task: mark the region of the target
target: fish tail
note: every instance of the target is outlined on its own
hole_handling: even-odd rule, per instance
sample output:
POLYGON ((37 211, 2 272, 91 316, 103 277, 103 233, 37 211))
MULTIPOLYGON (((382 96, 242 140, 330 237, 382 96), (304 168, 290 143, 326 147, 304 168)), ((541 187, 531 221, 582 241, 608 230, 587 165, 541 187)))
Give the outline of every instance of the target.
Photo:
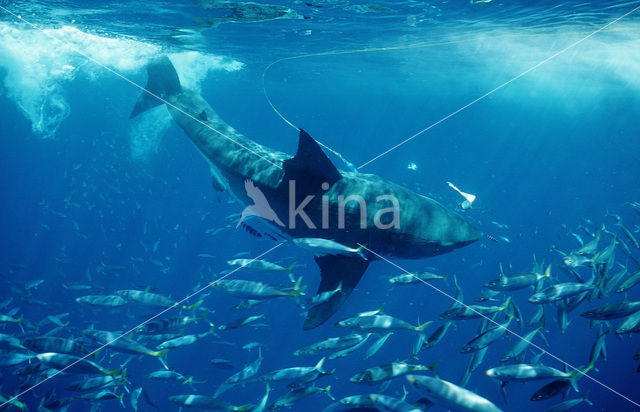
POLYGON ((365 260, 368 260, 366 256, 363 252, 365 249, 365 245, 361 245, 355 250, 355 254, 356 253, 360 256, 365 260))
POLYGON ((161 357, 165 356, 168 351, 168 349, 162 349, 164 350, 156 351, 152 351, 148 352, 148 355, 156 357, 161 357))
POLYGON ((125 408, 123 400, 124 398, 125 393, 124 392, 122 393, 118 396, 118 399, 124 409, 124 406, 125 408))
POLYGON ((432 322, 433 321, 428 321, 416 327, 415 330, 420 332, 425 330, 432 322))
POLYGON ((511 302, 511 297, 510 295, 500 307, 500 310, 504 310, 508 307, 511 302))
POLYGON ((588 366, 587 366, 582 369, 574 370, 570 375, 570 382, 573 388, 576 392, 579 392, 577 382, 578 379, 585 375, 594 368, 595 363, 597 359, 597 356, 592 359, 591 360, 588 366))
POLYGON ((583 401, 590 405, 594 405, 593 404, 588 398, 589 392, 586 392, 582 399, 585 400, 583 401))
POLYGON ((113 376, 117 375, 120 370, 121 369, 116 369, 109 371, 107 371, 103 372, 107 375, 113 376))
POLYGON ((161 363, 163 366, 165 370, 169 370, 169 368, 166 362, 164 357, 157 357, 157 358, 161 363))
POLYGON ((300 286, 301 280, 302 282, 302 277, 300 277, 293 287, 293 289, 289 294, 289 296, 296 297, 303 293, 306 289, 307 285, 300 286))
POLYGON ((199 300, 192 305, 188 306, 183 306, 183 308, 188 310, 192 311, 198 308, 203 302, 202 298, 201 300, 199 300))
POLYGON ((206 320, 208 315, 209 310, 206 307, 205 309, 204 307, 203 312, 198 318, 200 320, 206 320))
POLYGON ((316 365, 314 368, 314 369, 323 373, 324 373, 324 370, 323 372, 322 367, 326 359, 326 357, 323 357, 316 365))
POLYGON ((291 272, 295 266, 296 263, 295 262, 293 263, 288 267, 284 269, 288 272, 291 272))
POLYGON ((185 380, 184 383, 185 384, 191 384, 193 381, 193 376, 191 376, 185 380))
POLYGON ((335 397, 331 394, 330 389, 331 391, 331 385, 329 385, 325 388, 321 390, 326 393, 328 397, 334 401, 335 401, 335 397))
POLYGON ((432 364, 433 365, 428 366, 428 370, 429 370, 435 374, 437 368, 441 362, 442 361, 437 361, 432 364))
POLYGON ((129 117, 133 118, 142 113, 165 102, 172 96, 180 92, 181 88, 180 82, 176 70, 167 56, 163 55, 147 65, 148 78, 148 82, 143 92, 139 97, 129 117))

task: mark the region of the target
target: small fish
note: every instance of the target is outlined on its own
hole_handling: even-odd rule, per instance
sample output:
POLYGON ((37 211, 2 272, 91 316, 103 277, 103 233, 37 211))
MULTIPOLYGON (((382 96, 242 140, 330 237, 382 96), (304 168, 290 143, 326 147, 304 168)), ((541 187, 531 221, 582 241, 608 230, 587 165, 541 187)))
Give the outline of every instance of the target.
POLYGON ((615 332, 617 334, 621 334, 630 333, 635 330, 640 322, 640 311, 638 311, 625 318, 623 322, 619 325, 615 332))
POLYGON ((528 300, 530 303, 543 304, 553 302, 571 297, 587 291, 594 290, 597 286, 592 284, 571 282, 564 283, 558 284, 549 287, 531 296, 528 300))
POLYGON ((22 340, 22 345, 35 352, 41 353, 46 352, 52 352, 80 356, 84 356, 92 352, 83 345, 72 339, 69 339, 57 337, 45 337, 41 336, 39 337, 29 338, 22 340))
POLYGON ((199 334, 191 334, 177 337, 166 341, 162 343, 156 347, 157 350, 162 351, 168 349, 173 349, 193 344, 194 343, 211 334, 215 334, 215 327, 211 326, 210 331, 199 334))
POLYGON ((362 383, 370 385, 374 385, 390 379, 419 371, 434 371, 438 363, 428 366, 413 364, 409 364, 402 362, 394 362, 392 363, 378 366, 367 369, 362 372, 357 374, 350 378, 350 382, 355 383, 362 383))
POLYGON ((335 295, 339 293, 343 293, 342 290, 342 282, 339 283, 336 289, 323 292, 317 294, 306 302, 305 303, 304 307, 307 308, 318 305, 322 303, 326 302, 330 299, 335 295))
POLYGON ((365 360, 369 358, 379 351, 381 347, 385 344, 388 339, 393 333, 394 332, 390 332, 386 334, 385 334, 368 349, 363 358, 365 360))
POLYGON ((117 369, 109 371, 105 369, 101 366, 91 361, 84 359, 75 356, 49 352, 36 355, 36 358, 41 362, 52 368, 60 370, 64 368, 66 373, 87 374, 104 374, 113 376, 117 374, 119 370, 117 369), (68 366, 73 365, 72 368, 68 366))
POLYGON ((591 349, 590 356, 590 363, 595 364, 598 358, 602 355, 603 361, 607 359, 606 347, 605 342, 606 335, 612 330, 610 329, 605 330, 602 328, 602 324, 600 324, 600 329, 596 337, 596 339, 591 349))
POLYGON ((433 273, 427 272, 419 272, 415 273, 407 274, 403 274, 390 278, 388 281, 393 284, 400 285, 410 285, 424 282, 437 279, 447 280, 448 274, 444 275, 438 275, 433 273))
POLYGON ((315 366, 311 367, 292 367, 278 370, 265 374, 258 379, 265 382, 272 382, 292 380, 297 380, 314 371, 324 372, 322 367, 326 359, 323 357, 315 366))
POLYGON ((237 310, 244 309, 249 309, 260 304, 265 302, 265 300, 257 300, 247 299, 233 306, 232 307, 232 308, 237 310))
POLYGON ((505 323, 493 326, 482 332, 470 341, 461 349, 461 353, 469 353, 477 351, 487 347, 498 339, 504 335, 514 317, 512 313, 505 323))
POLYGON ((134 340, 125 336, 121 336, 121 333, 92 329, 83 330, 84 335, 94 340, 99 344, 104 345, 108 345, 109 349, 119 352, 133 354, 142 354, 160 358, 164 356, 167 351, 154 351, 148 348, 134 340))
POLYGON ((10 350, 15 349, 26 349, 26 347, 21 344, 20 339, 8 334, 0 333, 0 350, 6 349, 10 350))
POLYGON ((563 412, 568 411, 574 408, 580 404, 584 402, 590 405, 594 405, 588 398, 589 393, 587 392, 582 398, 574 399, 565 401, 561 403, 551 407, 545 410, 544 412, 563 412))
POLYGON ((105 388, 114 386, 120 382, 120 380, 110 375, 91 377, 90 378, 84 377, 80 380, 72 382, 67 388, 67 390, 72 391, 82 392, 87 391, 92 391, 105 388))
POLYGON ((356 248, 352 248, 328 239, 318 238, 296 238, 292 241, 298 246, 311 251, 317 255, 342 255, 359 254, 365 261, 367 258, 363 252, 364 248, 363 246, 356 248))
POLYGON ((562 260, 567 267, 574 268, 587 265, 592 266, 595 262, 595 258, 591 258, 584 256, 576 254, 571 254, 563 257, 562 260))
POLYGON ((9 315, 6 315, 0 314, 0 323, 21 323, 23 319, 23 318, 22 314, 19 318, 15 318, 9 315))
POLYGON ((257 259, 235 259, 227 261, 227 265, 234 267, 238 267, 248 271, 264 273, 277 272, 291 272, 295 265, 295 263, 286 268, 274 263, 263 260, 257 259))
POLYGON ((482 289, 479 296, 473 300, 477 302, 497 301, 498 299, 494 298, 502 292, 498 291, 497 291, 489 289, 482 289))
POLYGON ((124 406, 123 400, 125 393, 118 395, 115 393, 108 390, 101 390, 96 392, 78 395, 75 399, 81 399, 91 401, 118 400, 122 404, 123 408, 124 406))
POLYGON ((152 293, 146 291, 136 290, 118 290, 116 294, 130 301, 131 301, 148 306, 166 308, 174 306, 175 302, 170 299, 158 294, 152 293))
POLYGON ((15 352, 11 352, 7 353, 0 353, 0 368, 16 366, 24 363, 29 362, 36 356, 32 355, 15 352))
POLYGON ((557 318, 558 324, 561 334, 564 334, 571 321, 569 321, 568 316, 569 309, 566 301, 560 300, 562 301, 557 302, 557 318))
POLYGON ((205 319, 208 312, 204 311, 199 317, 187 316, 181 316, 151 321, 136 329, 137 333, 148 335, 163 333, 183 328, 188 325, 199 321, 205 319))
POLYGON ((354 333, 340 337, 335 337, 326 339, 304 347, 294 352, 294 356, 298 356, 311 355, 326 351, 333 351, 340 350, 352 347, 363 341, 366 337, 366 335, 355 333, 354 333))
POLYGON ((615 225, 619 227, 632 244, 637 248, 640 248, 640 244, 631 231, 624 226, 619 220, 615 225))
POLYGON ((25 284, 25 289, 26 291, 30 291, 31 289, 36 288, 42 284, 43 284, 45 280, 41 279, 38 280, 30 281, 25 284))
POLYGON ((271 410, 277 410, 283 408, 291 408, 294 403, 304 398, 317 393, 326 393, 329 397, 333 399, 330 393, 331 386, 327 386, 326 388, 321 388, 313 386, 305 387, 293 390, 278 399, 273 403, 266 407, 271 410))
POLYGON ((188 377, 188 378, 181 374, 177 372, 169 370, 159 370, 151 373, 146 376, 147 379, 157 380, 164 381, 173 381, 178 382, 184 384, 191 384, 193 381, 193 377, 188 377))
POLYGON ((50 322, 59 327, 65 327, 69 325, 69 322, 65 323, 60 320, 64 317, 68 316, 70 314, 68 313, 61 313, 63 314, 55 315, 48 315, 47 318, 50 322))
POLYGON ((345 357, 359 348, 364 345, 364 344, 372 334, 373 333, 369 333, 365 335, 364 339, 355 345, 344 349, 334 353, 329 356, 330 361, 331 360, 340 358, 345 357))
POLYGON ((77 303, 86 304, 93 306, 116 307, 122 306, 128 303, 125 299, 117 295, 90 295, 76 298, 77 303))
POLYGON ((543 327, 538 327, 538 328, 526 334, 523 338, 518 340, 500 360, 501 362, 505 362, 510 360, 515 359, 521 355, 528 347, 533 338, 538 334, 542 335, 541 331, 543 327))
POLYGON ((568 379, 577 392, 577 379, 588 372, 593 368, 593 364, 589 364, 582 372, 576 371, 569 373, 538 363, 534 365, 524 364, 518 364, 502 366, 490 369, 485 372, 487 376, 498 380, 504 383, 514 381, 524 382, 525 381, 542 380, 552 378, 557 378, 568 379))
POLYGON ((450 382, 428 376, 408 375, 406 378, 409 383, 420 395, 424 396, 432 402, 441 406, 447 409, 459 411, 498 412, 502 410, 488 400, 473 392, 458 386, 450 382))
POLYGON ((472 305, 460 306, 448 309, 439 316, 440 320, 457 320, 474 319, 505 310, 509 305, 511 301, 510 297, 500 306, 488 306, 472 305))
POLYGON ((253 362, 247 365, 242 369, 238 372, 226 379, 222 385, 218 388, 213 397, 218 397, 222 393, 231 388, 236 384, 247 381, 253 377, 258 371, 261 365, 262 359, 261 349, 259 348, 258 358, 253 362))
POLYGON ((639 283, 640 283, 640 271, 638 271, 626 279, 625 279, 616 290, 616 293, 622 293, 627 291, 639 283))
POLYGON ((246 410, 252 407, 252 405, 235 406, 227 403, 216 398, 202 395, 191 394, 189 395, 177 395, 169 397, 169 401, 181 407, 204 410, 208 410, 221 409, 235 411, 241 411, 246 410))
POLYGON ((236 319, 226 324, 219 326, 218 329, 223 330, 227 330, 236 329, 256 321, 265 317, 264 312, 263 314, 236 319))
POLYGON ((212 287, 222 290, 227 293, 244 299, 261 300, 288 296, 293 297, 299 296, 306 288, 306 286, 300 286, 301 278, 299 278, 295 285, 291 288, 280 289, 264 283, 238 279, 228 280, 224 279, 212 283, 212 287))
POLYGON ((581 314, 582 317, 595 320, 609 320, 619 318, 626 317, 640 311, 640 301, 624 301, 616 304, 607 304, 587 311, 581 314))
POLYGON ((544 386, 534 393, 530 399, 532 401, 540 401, 549 399, 554 397, 560 395, 566 396, 571 387, 571 381, 567 379, 561 379, 557 379, 544 386))
POLYGON ((443 338, 446 333, 448 329, 453 323, 453 321, 448 321, 442 325, 431 334, 423 343, 420 348, 420 350, 424 350, 432 347, 436 345, 443 338))
POLYGON ((230 361, 225 359, 212 359, 211 361, 210 359, 210 364, 220 369, 234 369, 234 368, 230 361))
POLYGON ((135 412, 137 412, 138 408, 138 400, 144 388, 140 387, 132 391, 129 399, 131 407, 133 408, 135 412))
POLYGON ((334 326, 360 330, 370 332, 385 332, 399 330, 408 330, 422 333, 433 321, 428 321, 418 326, 414 326, 402 320, 386 315, 372 315, 370 316, 357 316, 337 322, 334 326))
POLYGON ((539 281, 550 278, 551 273, 551 266, 548 266, 544 273, 535 273, 535 272, 519 274, 520 275, 505 276, 500 264, 500 277, 483 285, 483 287, 496 291, 513 291, 522 289, 536 285, 539 281))

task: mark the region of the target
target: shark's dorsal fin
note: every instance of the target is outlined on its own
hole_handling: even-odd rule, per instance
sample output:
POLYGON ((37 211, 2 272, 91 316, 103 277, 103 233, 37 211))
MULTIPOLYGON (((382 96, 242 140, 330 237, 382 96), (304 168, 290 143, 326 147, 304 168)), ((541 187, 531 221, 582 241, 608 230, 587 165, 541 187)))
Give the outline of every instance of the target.
POLYGON ((201 110, 203 111, 198 116, 200 120, 204 121, 208 121, 208 117, 205 110, 201 110))
POLYGON ((295 156, 283 162, 284 176, 280 185, 287 189, 290 181, 296 181, 303 182, 307 192, 310 193, 320 191, 322 183, 327 183, 331 185, 342 178, 340 173, 327 156, 315 140, 306 132, 300 128, 299 139, 299 145, 295 156))

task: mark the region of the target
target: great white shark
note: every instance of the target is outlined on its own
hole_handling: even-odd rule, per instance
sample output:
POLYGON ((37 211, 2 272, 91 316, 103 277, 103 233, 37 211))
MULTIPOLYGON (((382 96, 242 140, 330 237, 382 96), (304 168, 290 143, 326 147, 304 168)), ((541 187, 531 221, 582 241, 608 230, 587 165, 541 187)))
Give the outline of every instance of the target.
MULTIPOLYGON (((297 153, 293 156, 266 147, 244 136, 224 121, 198 93, 181 87, 178 75, 169 58, 163 55, 147 65, 148 79, 146 90, 138 98, 130 117, 134 117, 151 108, 165 103, 171 115, 209 162, 219 189, 226 190, 247 207, 253 204, 244 186, 248 180, 263 193, 273 211, 285 225, 272 226, 283 239, 310 238, 325 238, 356 249, 360 244, 386 258, 420 259, 445 253, 469 244, 479 239, 482 233, 456 213, 444 207, 436 201, 375 175, 337 169, 314 139, 300 128, 297 153), (344 202, 356 195, 365 202, 344 202)), ((364 258, 360 253, 314 256, 322 274, 317 293, 336 290, 341 284, 341 292, 333 294, 328 300, 312 307, 307 314, 303 329, 312 329, 322 324, 337 311, 354 289, 370 263, 377 256, 365 252, 364 258)))

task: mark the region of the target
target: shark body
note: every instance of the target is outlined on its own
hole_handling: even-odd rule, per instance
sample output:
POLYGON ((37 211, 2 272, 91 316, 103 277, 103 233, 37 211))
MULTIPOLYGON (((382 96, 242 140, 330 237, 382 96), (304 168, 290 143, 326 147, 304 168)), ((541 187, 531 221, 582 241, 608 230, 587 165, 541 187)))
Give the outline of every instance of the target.
MULTIPOLYGON (((482 234, 459 215, 433 200, 372 174, 338 170, 311 136, 300 128, 298 149, 294 156, 268 148, 246 137, 225 122, 199 94, 181 87, 178 76, 171 62, 165 55, 148 65, 148 92, 140 96, 131 114, 132 118, 152 107, 165 103, 173 118, 211 164, 217 186, 228 191, 247 207, 253 203, 245 189, 248 179, 263 193, 270 206, 284 226, 274 227, 284 239, 307 238, 325 238, 353 248, 363 245, 381 256, 389 258, 423 258, 445 253, 478 240, 482 234), (364 208, 356 201, 346 201, 355 194, 364 201, 364 208)), ((312 329, 323 323, 338 310, 353 290, 375 256, 366 252, 367 260, 358 255, 327 255, 314 257, 321 271, 321 279, 317 294, 334 290, 341 284, 341 292, 309 310, 304 325, 304 329, 312 329)))

